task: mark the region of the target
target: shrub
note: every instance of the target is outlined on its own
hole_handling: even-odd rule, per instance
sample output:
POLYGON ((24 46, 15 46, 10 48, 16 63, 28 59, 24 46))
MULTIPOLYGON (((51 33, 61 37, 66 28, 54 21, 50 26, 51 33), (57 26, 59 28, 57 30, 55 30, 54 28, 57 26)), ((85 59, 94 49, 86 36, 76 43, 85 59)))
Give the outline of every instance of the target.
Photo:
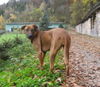
POLYGON ((18 44, 22 44, 23 43, 22 40, 17 37, 15 39, 11 40, 10 39, 6 41, 7 40, 3 40, 2 44, 1 42, 0 45, 0 58, 4 60, 6 60, 10 57, 9 53, 9 49, 10 49, 18 45, 18 44))

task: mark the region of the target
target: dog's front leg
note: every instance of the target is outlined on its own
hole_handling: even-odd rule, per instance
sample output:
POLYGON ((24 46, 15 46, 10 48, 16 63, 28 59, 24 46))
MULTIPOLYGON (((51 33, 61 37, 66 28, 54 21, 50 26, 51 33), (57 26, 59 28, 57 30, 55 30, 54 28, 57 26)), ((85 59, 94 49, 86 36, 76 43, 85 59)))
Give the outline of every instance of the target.
POLYGON ((38 51, 38 56, 40 63, 40 69, 43 69, 44 60, 45 54, 45 52, 40 51, 39 53, 38 51))

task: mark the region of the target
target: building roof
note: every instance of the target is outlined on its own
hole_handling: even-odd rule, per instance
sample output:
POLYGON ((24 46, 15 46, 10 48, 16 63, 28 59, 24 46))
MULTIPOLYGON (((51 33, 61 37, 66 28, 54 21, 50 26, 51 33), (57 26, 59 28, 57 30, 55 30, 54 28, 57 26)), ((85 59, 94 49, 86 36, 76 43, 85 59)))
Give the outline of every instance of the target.
MULTIPOLYGON (((22 25, 35 24, 40 24, 40 22, 14 22, 12 23, 8 23, 5 25, 22 25)), ((59 24, 57 25, 61 24, 65 24, 62 22, 50 22, 50 25, 54 24, 56 25, 59 24)))
POLYGON ((39 22, 14 22, 12 23, 8 23, 5 25, 22 25, 35 24, 39 24, 39 22))

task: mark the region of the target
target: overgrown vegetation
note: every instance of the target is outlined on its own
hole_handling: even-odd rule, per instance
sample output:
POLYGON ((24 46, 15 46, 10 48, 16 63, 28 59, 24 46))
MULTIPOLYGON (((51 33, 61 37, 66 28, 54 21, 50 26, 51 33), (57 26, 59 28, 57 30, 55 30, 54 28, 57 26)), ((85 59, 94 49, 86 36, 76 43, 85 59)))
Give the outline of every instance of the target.
MULTIPOLYGON (((64 77, 62 80, 62 73, 64 68, 63 61, 61 61, 62 56, 62 52, 60 52, 58 53, 55 65, 55 72, 53 74, 50 72, 49 71, 49 59, 48 52, 46 58, 45 57, 45 62, 44 69, 42 70, 39 69, 39 61, 36 53, 32 47, 31 42, 26 39, 24 35, 18 35, 17 39, 20 38, 20 41, 17 41, 16 39, 16 35, 14 34, 5 34, 1 36, 0 41, 2 44, 2 46, 6 46, 7 47, 2 49, 5 50, 3 54, 7 54, 9 57, 9 59, 5 61, 1 59, 0 60, 0 87, 60 87, 64 82, 64 77), (10 38, 10 42, 9 40, 10 38)), ((0 48, 2 48, 1 46, 0 48)), ((0 54, 2 51, 0 50, 1 51, 0 54)), ((6 57, 7 59, 7 56, 6 57)))
POLYGON ((68 24, 74 25, 74 26, 81 21, 81 20, 96 3, 100 2, 99 0, 9 0, 9 2, 7 4, 3 5, 0 6, 0 29, 3 29, 4 28, 4 24, 6 23, 19 22, 40 22, 42 18, 44 21, 44 19, 48 19, 47 22, 49 21, 52 22, 64 22, 68 24), (44 13, 43 8, 46 8, 45 11, 48 9, 48 13, 47 16, 44 16, 44 13), (49 19, 46 17, 49 16, 49 19))
POLYGON ((70 18, 70 24, 75 26, 77 24, 81 22, 84 17, 88 14, 89 10, 91 10, 95 4, 99 2, 99 0, 76 0, 75 2, 71 4, 70 9, 71 14, 69 15, 71 15, 70 18))
POLYGON ((12 40, 9 39, 7 40, 4 39, 2 43, 0 43, 0 58, 4 60, 7 60, 10 56, 9 49, 13 48, 18 45, 21 44, 22 44, 22 40, 17 37, 12 40))

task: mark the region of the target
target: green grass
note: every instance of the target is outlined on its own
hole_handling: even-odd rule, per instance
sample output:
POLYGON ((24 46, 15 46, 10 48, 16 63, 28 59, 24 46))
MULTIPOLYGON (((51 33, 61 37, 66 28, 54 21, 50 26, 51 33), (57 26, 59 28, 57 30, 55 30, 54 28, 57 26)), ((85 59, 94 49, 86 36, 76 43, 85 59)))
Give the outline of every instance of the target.
MULTIPOLYGON (((61 84, 64 83, 64 81, 63 83, 64 78, 62 78, 63 72, 62 72, 64 68, 63 62, 62 59, 62 51, 59 52, 56 58, 55 64, 55 68, 54 73, 51 73, 49 70, 49 56, 48 52, 45 58, 45 63, 44 68, 45 69, 41 70, 38 68, 39 64, 39 59, 38 61, 37 55, 35 51, 32 46, 32 45, 28 39, 26 39, 24 35, 19 34, 18 37, 21 38, 22 38, 23 44, 16 45, 16 46, 12 48, 9 48, 8 52, 9 50, 10 59, 6 60, 7 61, 1 60, 0 61, 0 87, 61 87, 61 84), (61 82, 56 80, 59 78, 63 79, 61 81, 61 82)), ((9 40, 9 38, 12 39, 16 38, 16 34, 5 34, 0 37, 1 44, 4 40, 9 40)))
POLYGON ((7 40, 5 41, 10 40, 11 40, 15 38, 15 37, 24 38, 25 38, 25 35, 23 34, 19 34, 9 33, 5 33, 7 34, 0 35, 0 44, 3 40, 7 40))

